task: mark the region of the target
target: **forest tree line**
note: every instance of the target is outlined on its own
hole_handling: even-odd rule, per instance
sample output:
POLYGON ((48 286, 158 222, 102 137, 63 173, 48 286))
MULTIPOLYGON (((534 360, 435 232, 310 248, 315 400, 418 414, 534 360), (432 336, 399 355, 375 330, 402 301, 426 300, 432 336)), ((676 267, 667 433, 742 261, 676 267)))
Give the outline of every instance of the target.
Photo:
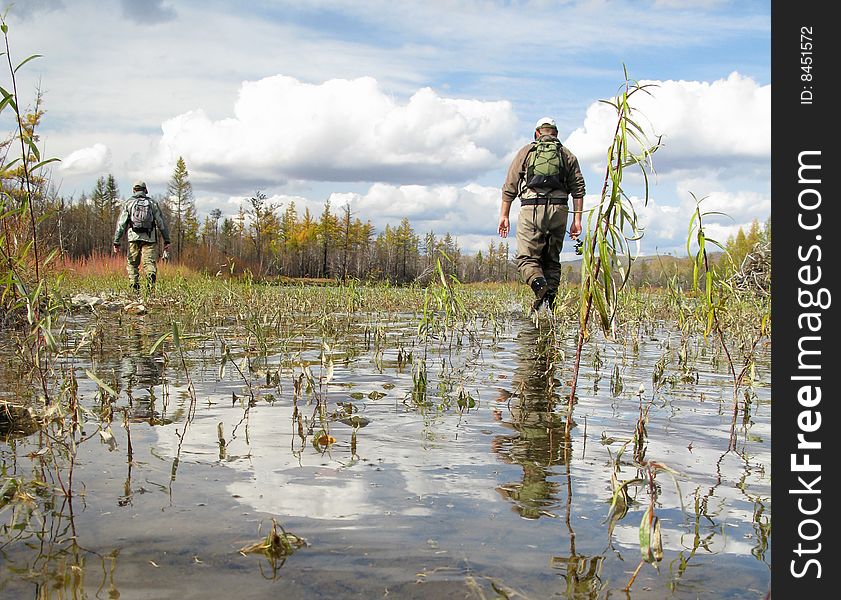
MULTIPOLYGON (((346 279, 385 281, 402 284, 431 278, 439 261, 445 272, 464 282, 516 280, 517 270, 513 259, 517 248, 502 240, 489 242, 487 249, 471 254, 465 253, 451 233, 416 232, 407 218, 378 232, 369 220, 362 221, 347 204, 337 209, 327 200, 320 214, 314 214, 306 207, 302 212, 293 202, 283 205, 273 202, 260 190, 240 205, 237 215, 224 217, 218 208, 199 219, 186 163, 180 156, 164 192, 153 196, 159 203, 171 230, 171 259, 198 271, 241 273, 247 271, 258 278, 275 277, 346 279)), ((43 249, 71 259, 84 259, 110 253, 115 226, 127 194, 122 194, 112 173, 100 177, 91 191, 69 199, 52 190, 46 176, 34 179, 33 207, 37 217, 37 238, 43 249)), ((664 286, 674 277, 687 281, 692 277, 690 259, 666 256, 640 261, 632 272, 631 284, 664 286)), ((735 266, 756 246, 770 240, 770 221, 763 227, 756 220, 747 233, 741 230, 725 244, 735 266)), ((14 199, 22 177, 21 167, 7 171, 0 183, 8 198, 14 199)), ((580 278, 577 263, 565 263, 562 276, 573 283, 580 278)), ((19 234, 5 235, 5 243, 24 243, 28 239, 24 227, 19 234)), ((39 115, 32 117, 33 130, 39 115)), ((4 226, 8 229, 11 219, 5 219, 4 226)))

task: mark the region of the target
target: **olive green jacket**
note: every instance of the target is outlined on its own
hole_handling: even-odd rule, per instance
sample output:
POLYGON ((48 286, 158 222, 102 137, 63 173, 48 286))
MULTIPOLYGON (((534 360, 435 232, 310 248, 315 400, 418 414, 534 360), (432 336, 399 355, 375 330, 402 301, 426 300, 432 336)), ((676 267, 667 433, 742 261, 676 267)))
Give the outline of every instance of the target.
MULTIPOLYGON (((502 187, 502 201, 511 202, 518 196, 522 199, 536 198, 539 192, 531 189, 522 187, 526 158, 534 143, 534 141, 524 146, 518 151, 509 167, 505 181, 502 187)), ((585 198, 585 182, 579 166, 578 160, 570 150, 562 145, 561 150, 563 157, 565 169, 565 176, 563 181, 564 189, 538 190, 544 192, 539 195, 551 198, 563 198, 571 196, 575 198, 585 198)))
POLYGON ((157 241, 157 231, 159 231, 166 245, 170 243, 170 233, 158 203, 144 192, 137 192, 123 204, 123 207, 118 220, 113 240, 113 245, 118 245, 124 233, 128 232, 127 236, 129 242, 133 242, 137 241, 153 243, 157 241), (137 232, 132 229, 130 215, 133 204, 136 199, 144 196, 150 199, 153 213, 155 226, 148 232, 137 232))

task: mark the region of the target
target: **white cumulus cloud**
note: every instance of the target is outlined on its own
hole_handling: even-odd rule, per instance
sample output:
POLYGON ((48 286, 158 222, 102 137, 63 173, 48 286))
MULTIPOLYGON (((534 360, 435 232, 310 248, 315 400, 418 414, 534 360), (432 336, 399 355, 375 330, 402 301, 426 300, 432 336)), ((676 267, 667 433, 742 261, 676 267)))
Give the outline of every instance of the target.
MULTIPOLYGON (((745 162, 770 166, 771 138, 771 85, 761 86, 752 79, 733 72, 726 78, 711 82, 689 81, 643 81, 648 93, 640 90, 631 96, 632 116, 651 138, 662 135, 663 147, 654 154, 655 169, 662 175, 674 170, 727 169, 728 162, 743 170, 745 162)), ((582 162, 604 164, 606 152, 615 130, 617 119, 615 108, 603 103, 594 103, 588 108, 584 124, 569 136, 567 143, 582 162)))
MULTIPOLYGON (((667 203, 656 198, 650 199, 647 205, 643 205, 642 199, 632 198, 638 218, 639 224, 644 230, 644 254, 650 255, 659 252, 669 252, 679 256, 686 256, 686 242, 689 235, 689 224, 698 205, 702 215, 702 222, 706 236, 724 245, 731 236, 735 236, 741 228, 745 233, 749 231, 754 220, 758 221, 760 226, 764 226, 764 216, 770 212, 770 196, 749 191, 730 192, 722 190, 714 190, 703 196, 690 192, 682 182, 678 185, 680 197, 679 205, 667 203)), ((693 235, 690 247, 697 250, 693 235)))
POLYGON ((97 143, 89 147, 78 149, 72 152, 62 160, 58 169, 66 174, 77 175, 94 174, 106 171, 111 165, 111 153, 107 146, 101 143, 97 143))
POLYGON ((498 166, 516 140, 517 120, 509 101, 482 101, 443 97, 430 88, 421 88, 402 104, 383 91, 374 78, 334 79, 313 85, 285 75, 277 75, 243 83, 231 117, 214 121, 200 108, 164 121, 158 151, 150 171, 150 178, 167 179, 178 156, 185 158, 194 181, 221 183, 224 179, 281 183, 288 180, 393 182, 404 183, 466 182, 498 166))
MULTIPOLYGON (((496 235, 501 189, 471 184, 462 187, 445 185, 435 186, 406 185, 401 186, 380 183, 372 185, 365 194, 335 194, 331 197, 331 206, 350 204, 352 212, 371 222, 381 232, 387 224, 397 226, 404 217, 408 218, 416 234, 422 236, 431 231, 440 236, 449 233, 455 236, 469 235, 490 236, 478 243, 478 248, 486 247, 489 240, 496 235), (333 196, 341 196, 334 201, 333 196)), ((471 243, 470 250, 478 249, 471 243)))

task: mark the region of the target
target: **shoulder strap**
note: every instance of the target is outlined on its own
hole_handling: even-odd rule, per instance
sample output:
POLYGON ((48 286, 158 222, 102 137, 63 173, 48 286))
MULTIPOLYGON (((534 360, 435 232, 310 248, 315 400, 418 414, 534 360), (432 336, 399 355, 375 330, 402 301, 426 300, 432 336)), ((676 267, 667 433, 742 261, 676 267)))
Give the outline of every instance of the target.
POLYGON ((560 163, 560 167, 565 181, 566 179, 567 172, 565 159, 563 150, 564 148, 563 144, 559 140, 557 141, 560 163))
POLYGON ((536 140, 532 142, 531 141, 529 150, 525 154, 523 160, 520 167, 518 185, 518 195, 522 193, 525 186, 525 178, 527 169, 527 165, 530 155, 535 151, 537 144, 536 140))
POLYGON ((538 141, 534 141, 530 143, 530 149, 525 154, 520 169, 520 177, 521 181, 524 178, 527 167, 526 166, 528 162, 530 155, 536 150, 537 142, 538 141))

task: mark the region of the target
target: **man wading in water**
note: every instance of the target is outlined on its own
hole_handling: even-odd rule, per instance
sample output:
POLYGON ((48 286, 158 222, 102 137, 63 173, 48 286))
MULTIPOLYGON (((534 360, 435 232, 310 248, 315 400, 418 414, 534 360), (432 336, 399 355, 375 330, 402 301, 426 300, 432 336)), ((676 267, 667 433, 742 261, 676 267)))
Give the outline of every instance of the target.
POLYGON ((521 279, 530 286, 536 298, 531 309, 537 311, 544 303, 551 311, 560 281, 561 267, 560 256, 568 221, 568 199, 571 194, 573 201, 573 217, 569 232, 571 239, 577 240, 582 230, 581 221, 585 184, 577 159, 558 139, 558 131, 554 119, 545 116, 536 123, 534 135, 535 141, 524 146, 517 152, 509 168, 502 189, 502 198, 498 229, 499 235, 504 238, 508 237, 510 207, 515 198, 520 197, 520 208, 517 225, 517 253, 516 260, 521 279))
POLYGON ((164 242, 164 253, 168 252, 170 245, 170 237, 169 230, 158 203, 148 195, 146 184, 142 181, 136 181, 133 186, 133 196, 125 202, 117 224, 113 239, 113 251, 118 254, 122 235, 127 231, 128 246, 127 261, 127 269, 131 288, 136 292, 140 291, 139 271, 142 266, 145 275, 147 292, 153 291, 156 283, 158 252, 158 231, 164 242))

